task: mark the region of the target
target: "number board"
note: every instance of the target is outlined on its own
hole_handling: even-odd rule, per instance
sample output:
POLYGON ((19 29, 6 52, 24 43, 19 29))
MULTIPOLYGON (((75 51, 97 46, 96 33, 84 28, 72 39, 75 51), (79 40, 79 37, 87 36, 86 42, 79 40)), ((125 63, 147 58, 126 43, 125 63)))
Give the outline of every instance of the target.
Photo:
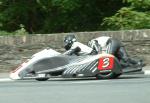
POLYGON ((114 58, 112 57, 103 57, 99 59, 97 68, 99 69, 97 70, 112 70, 114 65, 114 58))

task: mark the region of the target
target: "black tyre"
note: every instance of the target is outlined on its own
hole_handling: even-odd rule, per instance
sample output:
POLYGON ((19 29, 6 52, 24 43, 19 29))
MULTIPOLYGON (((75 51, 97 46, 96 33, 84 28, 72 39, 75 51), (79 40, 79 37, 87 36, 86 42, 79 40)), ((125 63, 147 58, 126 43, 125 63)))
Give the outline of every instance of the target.
POLYGON ((107 72, 105 73, 100 73, 96 75, 97 79, 113 79, 117 78, 122 74, 116 74, 112 72, 107 72))
POLYGON ((37 74, 37 78, 34 78, 38 81, 47 81, 49 79, 48 74, 42 74, 42 76, 39 75, 41 74, 37 74))
POLYGON ((115 74, 113 79, 117 78, 122 74, 115 74))
POLYGON ((46 81, 50 78, 36 78, 37 81, 46 81))

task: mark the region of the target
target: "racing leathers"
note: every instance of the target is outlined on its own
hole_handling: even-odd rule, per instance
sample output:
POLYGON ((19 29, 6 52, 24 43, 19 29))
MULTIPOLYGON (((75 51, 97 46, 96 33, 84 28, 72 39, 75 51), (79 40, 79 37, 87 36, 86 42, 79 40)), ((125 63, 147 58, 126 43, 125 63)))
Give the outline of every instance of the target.
POLYGON ((63 54, 68 55, 73 55, 74 54, 78 56, 83 55, 87 55, 91 53, 93 49, 89 47, 88 46, 83 44, 79 42, 73 42, 73 43, 70 49, 63 54))
POLYGON ((93 51, 94 49, 96 53, 102 52, 106 52, 107 44, 107 43, 111 37, 105 36, 101 36, 103 37, 100 37, 93 39, 88 42, 88 46, 92 48, 93 48, 93 51))

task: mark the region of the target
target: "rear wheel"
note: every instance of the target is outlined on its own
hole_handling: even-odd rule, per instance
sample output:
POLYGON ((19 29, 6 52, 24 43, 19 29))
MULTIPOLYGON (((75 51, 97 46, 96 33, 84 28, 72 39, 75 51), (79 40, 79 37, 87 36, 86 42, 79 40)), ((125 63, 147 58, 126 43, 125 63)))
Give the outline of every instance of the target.
POLYGON ((97 79, 113 79, 117 78, 122 74, 116 74, 112 72, 106 72, 104 73, 100 73, 96 75, 97 79))

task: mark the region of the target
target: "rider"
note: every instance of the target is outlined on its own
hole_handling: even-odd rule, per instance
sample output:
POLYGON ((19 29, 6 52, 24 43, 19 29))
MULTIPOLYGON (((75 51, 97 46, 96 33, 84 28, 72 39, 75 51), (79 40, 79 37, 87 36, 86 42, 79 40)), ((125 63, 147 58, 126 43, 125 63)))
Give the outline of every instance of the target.
POLYGON ((101 50, 103 52, 114 55, 116 57, 120 60, 122 65, 125 66, 134 65, 140 63, 130 58, 129 57, 124 47, 124 46, 121 41, 118 40, 114 38, 107 36, 102 36, 97 38, 91 40, 91 41, 88 42, 88 46, 94 49, 98 53, 100 49, 95 49, 97 48, 101 47, 101 50), (97 47, 97 42, 99 46, 99 47, 97 47))
POLYGON ((74 54, 78 56, 81 55, 85 55, 89 54, 94 50, 92 48, 88 47, 88 46, 83 44, 79 42, 77 42, 75 35, 71 34, 70 34, 66 36, 64 40, 65 47, 64 47, 67 51, 63 54, 69 55, 73 55, 74 54))

